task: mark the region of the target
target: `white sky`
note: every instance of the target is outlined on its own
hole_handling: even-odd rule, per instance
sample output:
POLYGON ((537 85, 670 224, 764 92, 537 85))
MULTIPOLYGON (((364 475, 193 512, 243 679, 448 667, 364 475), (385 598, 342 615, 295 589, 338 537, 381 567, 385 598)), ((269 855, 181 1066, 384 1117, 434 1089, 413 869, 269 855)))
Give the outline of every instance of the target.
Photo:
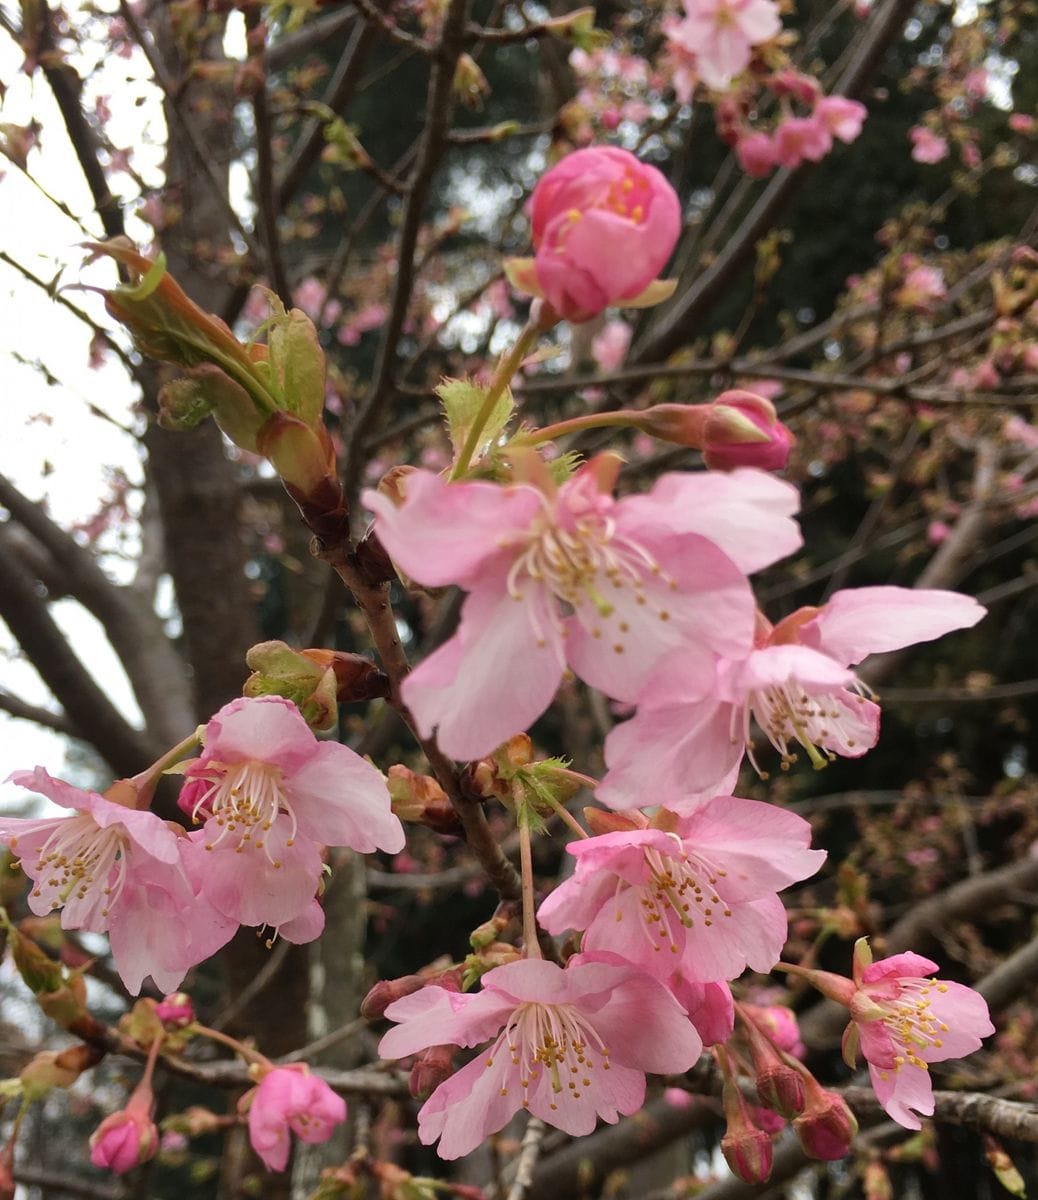
MULTIPOLYGON (((94 514, 109 491, 109 471, 117 467, 135 484, 142 479, 137 441, 89 410, 93 406, 126 428, 139 424, 133 412, 136 392, 118 361, 92 371, 87 365, 91 331, 72 314, 0 260, 0 377, 3 383, 4 423, 0 444, 0 470, 33 500, 45 499, 54 518, 66 528, 94 514)), ((82 271, 84 229, 45 197, 17 167, 0 158, 0 249, 39 277, 51 281, 63 267, 62 283, 111 283, 112 269, 101 264, 87 272, 82 271)), ((83 221, 91 236, 103 236, 86 184, 72 151, 50 89, 39 72, 31 79, 21 72, 22 52, 0 33, 0 77, 9 83, 0 112, 0 122, 23 126, 34 119, 42 126, 42 146, 30 151, 28 168, 35 179, 83 221)), ((140 62, 110 55, 95 72, 93 61, 78 64, 89 77, 87 96, 111 96, 112 119, 105 128, 115 144, 135 147, 135 167, 154 179, 161 149, 148 138, 161 139, 162 128, 157 96, 145 86, 140 62)), ((97 623, 75 603, 61 600, 51 611, 121 709, 133 720, 138 717, 128 684, 97 623)), ((0 777, 38 763, 60 775, 64 757, 64 738, 0 713, 0 777)), ((13 657, 13 639, 0 623, 0 686, 34 704, 53 703, 31 667, 13 657)), ((67 297, 107 329, 114 328, 98 295, 70 290, 67 297)), ((0 788, 0 803, 22 802, 24 794, 8 785, 0 788)), ((135 182, 126 175, 116 177, 127 198, 138 194, 135 182)), ((135 236, 146 241, 149 228, 136 221, 135 236)), ((110 558, 106 564, 117 572, 120 564, 110 558)))

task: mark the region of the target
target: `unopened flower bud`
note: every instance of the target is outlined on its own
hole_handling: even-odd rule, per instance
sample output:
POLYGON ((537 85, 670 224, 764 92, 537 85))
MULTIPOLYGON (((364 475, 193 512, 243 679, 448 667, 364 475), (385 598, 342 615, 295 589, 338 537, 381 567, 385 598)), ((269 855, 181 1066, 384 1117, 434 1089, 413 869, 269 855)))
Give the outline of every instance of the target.
POLYGON ((865 1200, 893 1200, 894 1196, 892 1184, 889 1174, 884 1164, 878 1159, 872 1159, 866 1165, 863 1172, 862 1183, 865 1200))
POLYGON ((93 1061, 77 1062, 75 1056, 64 1057, 68 1052, 57 1053, 45 1051, 37 1053, 34 1057, 19 1073, 19 1079, 23 1087, 23 1094, 27 1101, 40 1099, 53 1089, 70 1087, 79 1077, 82 1072, 100 1060, 100 1054, 83 1046, 71 1048, 86 1051, 93 1061))
POLYGON ((475 952, 484 951, 496 942, 510 922, 509 918, 505 916, 494 916, 471 932, 470 937, 470 944, 475 952))
POLYGON ((770 1177, 773 1155, 771 1138, 762 1130, 749 1126, 736 1131, 729 1130, 721 1140, 721 1150, 730 1168, 740 1179, 749 1184, 763 1183, 770 1177))
POLYGON ((359 1011, 361 1016, 369 1020, 380 1019, 390 1004, 419 990, 428 982, 419 975, 408 975, 396 979, 379 981, 369 991, 361 1003, 359 1011))
POLYGON ((451 1045, 430 1046, 417 1055, 409 1077, 409 1088, 411 1095, 417 1099, 425 1099, 452 1074, 454 1069, 453 1058, 455 1047, 451 1045))
POLYGON ((648 822, 642 813, 634 811, 609 811, 585 806, 582 813, 593 835, 603 835, 608 833, 625 832, 645 828, 648 822))
POLYGON ((743 1019, 744 1032, 747 1039, 756 1076, 755 1082, 757 1093, 763 1105, 786 1118, 791 1118, 802 1111, 805 1101, 804 1082, 799 1071, 785 1062, 773 1043, 758 1026, 746 1008, 740 1007, 739 1012, 743 1019))
POLYGON ((476 109, 482 108, 483 100, 491 91, 484 73, 470 54, 462 53, 457 61, 452 83, 453 92, 465 107, 476 109))
POLYGON ((721 1150, 732 1171, 747 1183, 756 1184, 769 1179, 772 1165, 772 1145, 769 1135, 754 1125, 737 1080, 733 1074, 727 1055, 718 1050, 718 1060, 725 1078, 722 1096, 727 1128, 721 1143, 721 1150))
POLYGON ((395 764, 388 769, 387 780, 393 813, 402 821, 422 824, 440 833, 453 834, 461 831, 459 819, 442 787, 430 776, 417 774, 402 764, 395 764))
POLYGON ((14 1200, 16 1189, 14 1177, 14 1136, 13 1132, 10 1139, 0 1150, 0 1200, 14 1200))
POLYGON ((178 992, 166 996, 163 1000, 156 1005, 155 1014, 164 1025, 168 1025, 178 1028, 183 1028, 192 1023, 196 1017, 191 999, 185 992, 178 992))
POLYGON ((418 469, 414 466, 403 464, 389 469, 380 479, 377 485, 377 491, 391 499, 399 507, 406 499, 406 481, 408 476, 418 469))
POLYGON ((805 1110, 793 1122, 793 1127, 804 1151, 810 1157, 824 1161, 834 1161, 847 1155, 858 1129, 857 1121, 844 1100, 837 1094, 824 1090, 814 1080, 806 1080, 807 1095, 805 1110))
POLYGON ((131 1099, 126 1108, 106 1118, 90 1137, 90 1158, 93 1165, 109 1169, 119 1175, 154 1157, 159 1147, 159 1134, 148 1110, 131 1099))
POLYGON ((738 389, 723 392, 711 406, 713 411, 707 423, 704 460, 709 468, 727 470, 742 466, 751 466, 766 470, 780 470, 786 465, 794 438, 788 428, 779 420, 773 404, 765 398, 748 391, 738 389))
POLYGON ((222 1116, 201 1106, 192 1106, 174 1118, 167 1118, 164 1124, 168 1122, 171 1127, 185 1133, 190 1137, 202 1136, 222 1129, 228 1126, 229 1119, 232 1123, 234 1119, 222 1116))
POLYGON ((286 484, 290 484, 304 499, 317 496, 324 481, 336 480, 336 467, 334 450, 329 435, 322 424, 311 425, 299 417, 285 412, 276 412, 267 419, 257 435, 256 442, 258 452, 268 458, 286 484))
POLYGON ((762 1103, 775 1112, 787 1118, 792 1118, 803 1110, 805 1102, 803 1079, 799 1072, 791 1067, 779 1063, 760 1070, 756 1077, 756 1091, 762 1103))
POLYGON ((387 693, 388 681, 374 663, 362 655, 318 648, 297 651, 280 641, 274 640, 252 646, 246 656, 247 665, 254 671, 243 687, 244 695, 250 697, 273 695, 283 697, 294 703, 313 730, 330 730, 338 719, 338 704, 384 697, 387 693))

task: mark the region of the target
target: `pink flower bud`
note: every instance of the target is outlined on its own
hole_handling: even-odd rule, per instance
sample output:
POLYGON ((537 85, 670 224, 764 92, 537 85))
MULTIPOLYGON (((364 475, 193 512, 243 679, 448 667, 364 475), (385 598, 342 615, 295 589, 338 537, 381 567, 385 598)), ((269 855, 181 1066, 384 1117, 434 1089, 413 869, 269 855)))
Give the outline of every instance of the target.
POLYGON ((167 996, 155 1006, 155 1014, 164 1024, 173 1026, 177 1028, 183 1028, 192 1023, 196 1017, 191 999, 186 993, 179 992, 167 996))
POLYGON ((360 1005, 360 1015, 366 1019, 371 1020, 380 1018, 390 1004, 421 989, 428 982, 419 975, 409 975, 395 979, 379 981, 369 991, 360 1005))
POLYGON ((792 169, 805 161, 817 162, 822 160, 832 147, 832 136, 823 120, 813 117, 788 117, 779 124, 774 133, 775 156, 779 164, 792 169))
POLYGON ((756 1089, 762 1104, 786 1118, 792 1118, 803 1110, 805 1102, 804 1084, 800 1072, 779 1062, 761 1068, 756 1077, 756 1089))
POLYGON ((452 1075, 454 1069, 453 1058, 455 1047, 451 1045, 436 1045, 425 1049, 417 1055, 409 1077, 409 1090, 416 1099, 425 1099, 438 1087, 452 1075))
POLYGON ((109 1169, 118 1174, 124 1173, 155 1156, 159 1145, 159 1133, 147 1110, 131 1100, 126 1108, 105 1118, 90 1138, 90 1159, 93 1165, 109 1169))
POLYGON ((776 165, 775 147, 771 137, 766 133, 758 131, 747 134, 739 139, 735 146, 735 151, 740 167, 749 175, 755 178, 765 177, 776 165))
POLYGON ((738 389, 722 393, 711 406, 713 411, 707 423, 703 458, 710 469, 730 470, 742 466, 751 466, 766 470, 780 470, 786 465, 794 438, 788 428, 779 420, 775 409, 770 401, 752 392, 738 389))
POLYGON ((804 1113, 793 1121, 793 1127, 804 1151, 810 1157, 824 1161, 834 1161, 847 1155, 858 1128, 856 1119, 842 1098, 835 1093, 826 1091, 813 1081, 807 1081, 807 1103, 804 1113))
POLYGON ((611 305, 635 300, 652 284, 670 257, 681 228, 681 215, 678 197, 661 172, 616 147, 591 147, 569 154, 541 178, 531 199, 532 240, 535 252, 534 270, 539 291, 561 318, 577 322, 586 321, 611 305))
POLYGON ((740 1179, 749 1184, 763 1183, 770 1177, 773 1155, 771 1138, 764 1131, 747 1124, 735 1130, 729 1129, 721 1140, 721 1150, 730 1168, 740 1179))

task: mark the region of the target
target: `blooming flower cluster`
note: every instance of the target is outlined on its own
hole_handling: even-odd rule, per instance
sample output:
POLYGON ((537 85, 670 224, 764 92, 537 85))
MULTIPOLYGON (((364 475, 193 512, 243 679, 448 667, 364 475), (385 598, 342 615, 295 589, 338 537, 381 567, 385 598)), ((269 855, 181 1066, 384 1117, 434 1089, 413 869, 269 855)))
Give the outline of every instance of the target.
POLYGON ((241 925, 271 926, 289 941, 312 941, 323 928, 323 913, 316 898, 323 872, 321 846, 349 846, 364 853, 377 849, 394 852, 404 848, 404 830, 391 811, 388 790, 381 774, 344 745, 318 742, 294 705, 275 696, 233 701, 218 712, 203 730, 203 754, 178 768, 187 776, 178 803, 201 828, 193 833, 135 805, 141 797, 136 781, 119 781, 105 796, 56 780, 41 769, 13 774, 12 781, 71 811, 69 816, 34 819, 0 817, 0 840, 7 842, 34 883, 28 905, 39 916, 60 910, 63 928, 109 933, 116 966, 129 991, 137 994, 148 975, 163 992, 175 992, 189 968, 214 954, 241 925))
MULTIPOLYGON (((753 742, 755 728, 788 768, 802 751, 814 765, 863 755, 879 738, 880 707, 855 668, 867 658, 973 626, 984 612, 974 599, 950 592, 885 586, 848 589, 773 622, 757 607, 750 576, 800 548, 797 490, 767 472, 785 465, 792 439, 769 400, 735 389, 692 411, 675 404, 609 412, 601 419, 701 449, 706 471, 665 474, 646 492, 616 495, 621 460, 607 452, 578 467, 540 455, 562 424, 506 438, 495 412, 533 334, 560 319, 583 323, 611 306, 654 303, 682 221, 677 197, 662 175, 621 149, 580 150, 546 173, 530 202, 534 259, 512 261, 510 277, 539 298, 529 325, 485 389, 462 381, 441 391, 456 455, 449 476, 411 467, 364 494, 381 548, 410 582, 466 592, 456 632, 399 682, 402 714, 446 756, 474 762, 465 784, 512 804, 522 841, 523 949, 493 942, 510 918, 493 918, 487 958, 396 982, 369 1011, 395 1022, 378 1047, 384 1057, 420 1056, 411 1077, 416 1091, 430 1092, 418 1116, 420 1138, 449 1160, 469 1153, 521 1109, 574 1136, 641 1108, 648 1074, 685 1072, 709 1046, 724 1076, 725 1157, 745 1179, 765 1179, 771 1163, 770 1132, 790 1118, 806 1150, 823 1159, 845 1154, 855 1123, 842 1098, 820 1087, 795 1057, 800 1040, 788 1009, 737 1004, 731 986, 745 972, 775 969, 788 933, 782 890, 812 877, 824 860, 804 819, 775 805, 733 795, 744 758, 766 779, 753 742), (609 733, 590 837, 557 802, 551 787, 595 784, 556 759, 535 764, 527 729, 547 710, 566 676, 575 676, 633 714, 609 733), (530 837, 546 803, 583 835, 568 847, 575 869, 535 910, 530 837), (548 935, 578 934, 579 949, 564 960, 543 959, 537 921, 548 935), (749 1055, 763 1108, 751 1112, 732 1073, 749 1055), (455 1049, 481 1049, 455 1072, 455 1049)), ((148 976, 166 993, 243 926, 268 927, 297 944, 319 936, 325 848, 399 853, 406 841, 383 774, 344 745, 316 739, 296 703, 276 694, 233 700, 151 770, 96 794, 35 770, 12 778, 70 811, 66 817, 0 820, 0 831, 33 882, 28 906, 40 916, 59 911, 64 928, 109 933, 118 973, 134 993, 148 976), (162 821, 149 807, 159 774, 179 774, 182 824, 162 821)), ((859 947, 852 980, 789 965, 851 1011, 845 1055, 865 1054, 880 1103, 910 1129, 933 1110, 928 1064, 975 1050, 991 1029, 984 1000, 965 986, 932 978, 937 965, 910 953, 872 963, 859 947)), ((303 1142, 325 1142, 346 1116, 345 1102, 301 1063, 279 1068, 248 1049, 255 1088, 241 1100, 253 1147, 270 1170, 286 1169, 293 1131, 303 1142)), ((686 17, 669 36, 693 55, 699 80, 725 89, 780 27, 773 0, 684 0, 686 17)), ((178 993, 142 1003, 155 1031, 144 1078, 125 1109, 104 1121, 92 1140, 94 1162, 123 1172, 158 1152, 150 1078, 164 1041, 202 1033, 189 998, 178 993)), ((821 95, 790 75, 781 85, 812 106, 811 117, 785 116, 767 146, 738 135, 747 170, 822 157, 834 138, 855 138, 865 112, 855 102, 821 95)), ((339 700, 337 667, 268 646, 245 690, 264 690, 263 661, 292 672, 292 697, 323 687, 322 723, 339 700)), ((400 811, 437 829, 455 817, 445 790, 402 766, 390 771, 400 811)), ((905 263, 903 307, 925 308, 944 293, 943 275, 915 261, 905 263)), ((328 497, 341 530, 340 491, 291 485, 304 514, 328 497)), ((614 327, 596 355, 620 362, 630 330, 614 327)), ((326 299, 316 283, 300 299, 315 309, 326 299)), ((356 655, 351 671, 379 675, 356 655)))

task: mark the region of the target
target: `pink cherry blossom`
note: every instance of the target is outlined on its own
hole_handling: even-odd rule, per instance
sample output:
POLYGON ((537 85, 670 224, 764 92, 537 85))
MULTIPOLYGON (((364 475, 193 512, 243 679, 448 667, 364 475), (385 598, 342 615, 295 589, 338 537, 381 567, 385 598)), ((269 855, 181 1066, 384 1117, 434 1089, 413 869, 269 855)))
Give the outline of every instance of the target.
POLYGON ((776 165, 775 149, 773 141, 769 134, 759 131, 745 133, 736 143, 735 151, 740 167, 750 176, 758 178, 768 175, 776 165))
POLYGON ((913 145, 911 156, 914 161, 926 164, 934 164, 948 156, 949 146, 946 139, 924 126, 915 126, 909 130, 909 137, 913 145))
POLYGON ((943 271, 939 268, 923 264, 919 264, 910 268, 906 274, 902 285, 894 296, 897 302, 906 307, 922 311, 932 308, 935 303, 947 296, 943 271))
POLYGON ((325 1081, 311 1074, 306 1065, 294 1065, 273 1069, 266 1073, 253 1093, 248 1111, 249 1142, 269 1170, 283 1171, 287 1165, 291 1144, 290 1131, 295 1133, 304 1143, 313 1144, 326 1142, 346 1117, 346 1103, 325 1081))
POLYGON ((783 167, 792 168, 799 166, 803 161, 820 162, 832 149, 832 135, 825 121, 814 115, 810 117, 788 117, 781 121, 773 135, 776 162, 783 167))
POLYGON ((493 1043, 436 1089, 418 1114, 420 1140, 426 1145, 440 1139, 438 1154, 447 1161, 472 1152, 488 1135, 501 1129, 520 1108, 575 1137, 591 1133, 599 1116, 610 1124, 640 1108, 645 1097, 645 1072, 670 1073, 687 1070, 700 1056, 702 1043, 677 1002, 663 986, 634 967, 603 962, 578 963, 564 969, 545 960, 525 959, 487 971, 476 994, 455 993, 433 985, 389 1005, 385 1015, 400 1024, 381 1039, 379 1055, 395 1059, 444 1043, 464 1047, 493 1043))
POLYGON ((615 480, 617 461, 607 455, 588 464, 552 494, 529 484, 453 483, 420 469, 406 476, 406 497, 399 507, 381 493, 365 492, 365 503, 377 513, 376 529, 383 544, 406 575, 430 587, 456 583, 468 591, 458 632, 408 676, 401 691, 424 737, 438 727, 439 745, 456 758, 479 758, 534 721, 550 703, 568 664, 577 675, 616 699, 634 699, 655 663, 680 646, 709 662, 710 651, 744 653, 751 642, 752 602, 747 581, 733 559, 697 531, 710 515, 684 512, 685 489, 666 475, 648 496, 614 500, 606 490, 615 480))
POLYGON ((631 342, 632 330, 628 323, 620 319, 614 319, 607 322, 601 331, 592 339, 591 346, 592 357, 600 370, 607 373, 617 370, 624 362, 631 342))
POLYGON ((609 770, 596 796, 611 807, 625 809, 647 803, 649 796, 682 813, 703 800, 733 788, 743 753, 749 749, 751 716, 787 764, 794 761, 793 747, 800 745, 817 768, 836 755, 858 758, 877 742, 880 708, 863 694, 850 668, 870 655, 933 639, 979 622, 985 611, 972 597, 936 590, 877 587, 838 591, 824 607, 800 609, 773 628, 763 621, 752 653, 738 660, 716 660, 711 670, 677 652, 659 665, 641 693, 635 718, 616 727, 606 739, 605 756, 609 770))
POLYGON ((832 136, 848 144, 856 140, 860 134, 864 122, 868 114, 864 105, 859 102, 842 96, 833 95, 820 97, 815 105, 813 116, 821 122, 832 136))
POLYGON ((347 846, 364 854, 380 849, 394 854, 404 848, 405 836, 398 818, 392 813, 387 786, 380 772, 348 748, 332 741, 319 743, 294 704, 277 696, 238 699, 223 707, 205 726, 203 754, 183 767, 186 781, 179 798, 180 807, 205 827, 191 836, 184 850, 186 865, 194 880, 217 910, 242 925, 274 925, 288 940, 303 941, 318 935, 323 919, 314 898, 322 871, 320 846, 347 846))
POLYGON ((533 192, 530 205, 535 277, 541 293, 563 319, 584 322, 611 305, 637 300, 659 274, 670 257, 680 232, 681 215, 678 197, 661 172, 617 147, 595 146, 569 154, 543 176, 533 192))
POLYGON ((669 37, 695 56, 697 74, 708 88, 723 89, 749 65, 753 47, 774 38, 781 30, 778 6, 770 0, 684 0, 686 18, 667 32, 669 37))
POLYGON ((983 996, 967 986, 933 977, 939 965, 910 951, 867 964, 868 954, 856 951, 854 972, 856 989, 850 999, 851 1022, 844 1039, 845 1058, 853 1062, 858 1046, 868 1063, 873 1089, 890 1118, 909 1129, 921 1128, 920 1116, 935 1112, 928 1064, 965 1056, 980 1048, 982 1039, 994 1032, 983 996))
MULTIPOLYGON (((570 843, 567 849, 577 860, 576 872, 554 890, 540 906, 539 921, 553 935, 569 929, 584 930, 583 950, 615 953, 669 985, 673 978, 702 984, 736 979, 747 967, 767 973, 777 962, 787 934, 786 912, 776 892, 815 873, 823 863, 826 853, 809 849, 810 827, 801 817, 758 801, 719 795, 683 818, 658 813, 653 827, 624 830, 570 843)), ((653 799, 667 806, 670 798, 660 794, 653 799)))
POLYGON ((140 811, 51 777, 44 769, 13 773, 11 782, 45 796, 58 805, 73 811, 70 816, 35 819, 0 817, 0 836, 19 857, 23 871, 36 883, 28 898, 30 910, 41 916, 61 909, 62 928, 109 933, 116 968, 130 992, 137 994, 149 974, 161 990, 171 993, 178 987, 189 967, 211 955, 232 936, 235 927, 195 892, 182 866, 181 855, 185 840, 152 812, 140 811))

